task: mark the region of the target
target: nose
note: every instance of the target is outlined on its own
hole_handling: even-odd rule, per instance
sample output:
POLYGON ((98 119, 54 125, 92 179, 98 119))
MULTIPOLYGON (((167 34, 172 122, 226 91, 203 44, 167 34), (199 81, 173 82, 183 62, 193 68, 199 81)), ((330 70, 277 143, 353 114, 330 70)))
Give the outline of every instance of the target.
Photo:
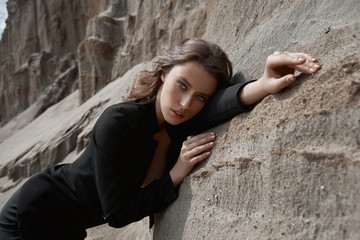
POLYGON ((181 99, 180 104, 183 109, 189 109, 191 104, 192 98, 193 97, 189 94, 184 94, 186 95, 183 95, 181 99))

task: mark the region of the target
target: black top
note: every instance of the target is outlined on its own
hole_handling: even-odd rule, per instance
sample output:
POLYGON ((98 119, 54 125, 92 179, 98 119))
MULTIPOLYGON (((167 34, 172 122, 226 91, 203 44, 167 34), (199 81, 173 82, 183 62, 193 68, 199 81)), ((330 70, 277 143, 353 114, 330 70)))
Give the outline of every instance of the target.
POLYGON ((83 154, 74 163, 54 166, 37 174, 24 184, 19 197, 18 214, 21 224, 33 224, 36 219, 45 218, 52 224, 56 226, 66 228, 70 226, 83 229, 102 224, 106 222, 112 227, 121 227, 162 210, 177 198, 177 193, 170 178, 169 171, 176 162, 182 142, 189 135, 195 134, 223 122, 240 113, 251 109, 240 105, 237 94, 244 84, 237 84, 214 94, 203 110, 193 119, 185 123, 175 126, 165 125, 172 142, 167 158, 167 170, 162 178, 155 180, 145 187, 141 188, 157 146, 157 142, 152 139, 153 135, 160 130, 157 122, 155 107, 155 102, 147 104, 137 104, 130 102, 116 104, 106 109, 95 124, 90 141, 83 154))

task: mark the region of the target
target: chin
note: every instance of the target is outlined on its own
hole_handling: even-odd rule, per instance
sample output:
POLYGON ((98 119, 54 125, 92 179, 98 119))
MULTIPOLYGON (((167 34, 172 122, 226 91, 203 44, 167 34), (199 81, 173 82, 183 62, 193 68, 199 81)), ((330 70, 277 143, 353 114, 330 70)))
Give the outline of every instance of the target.
POLYGON ((164 120, 171 125, 178 125, 186 121, 178 121, 164 120))
POLYGON ((178 125, 183 123, 187 121, 189 119, 176 119, 172 117, 168 117, 170 118, 165 118, 165 121, 170 124, 173 125, 178 125))

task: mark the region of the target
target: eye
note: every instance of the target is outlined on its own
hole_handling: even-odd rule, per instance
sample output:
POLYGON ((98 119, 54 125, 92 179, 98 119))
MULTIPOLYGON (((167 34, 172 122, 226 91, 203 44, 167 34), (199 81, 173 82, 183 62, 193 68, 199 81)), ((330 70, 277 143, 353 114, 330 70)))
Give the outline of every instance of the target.
POLYGON ((206 102, 208 100, 204 97, 199 95, 195 97, 202 102, 206 102))
POLYGON ((186 89, 186 85, 179 81, 177 83, 180 88, 185 90, 186 89))

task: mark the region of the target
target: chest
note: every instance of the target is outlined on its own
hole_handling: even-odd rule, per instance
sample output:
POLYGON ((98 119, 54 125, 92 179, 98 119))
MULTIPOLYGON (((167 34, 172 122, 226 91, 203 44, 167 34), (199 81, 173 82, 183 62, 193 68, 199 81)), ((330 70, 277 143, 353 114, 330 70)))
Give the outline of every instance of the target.
POLYGON ((142 187, 146 186, 154 180, 160 178, 164 173, 166 169, 167 163, 167 156, 171 145, 171 141, 167 134, 165 130, 161 130, 161 131, 154 135, 153 138, 157 143, 149 168, 147 170, 146 176, 143 182, 142 187))

